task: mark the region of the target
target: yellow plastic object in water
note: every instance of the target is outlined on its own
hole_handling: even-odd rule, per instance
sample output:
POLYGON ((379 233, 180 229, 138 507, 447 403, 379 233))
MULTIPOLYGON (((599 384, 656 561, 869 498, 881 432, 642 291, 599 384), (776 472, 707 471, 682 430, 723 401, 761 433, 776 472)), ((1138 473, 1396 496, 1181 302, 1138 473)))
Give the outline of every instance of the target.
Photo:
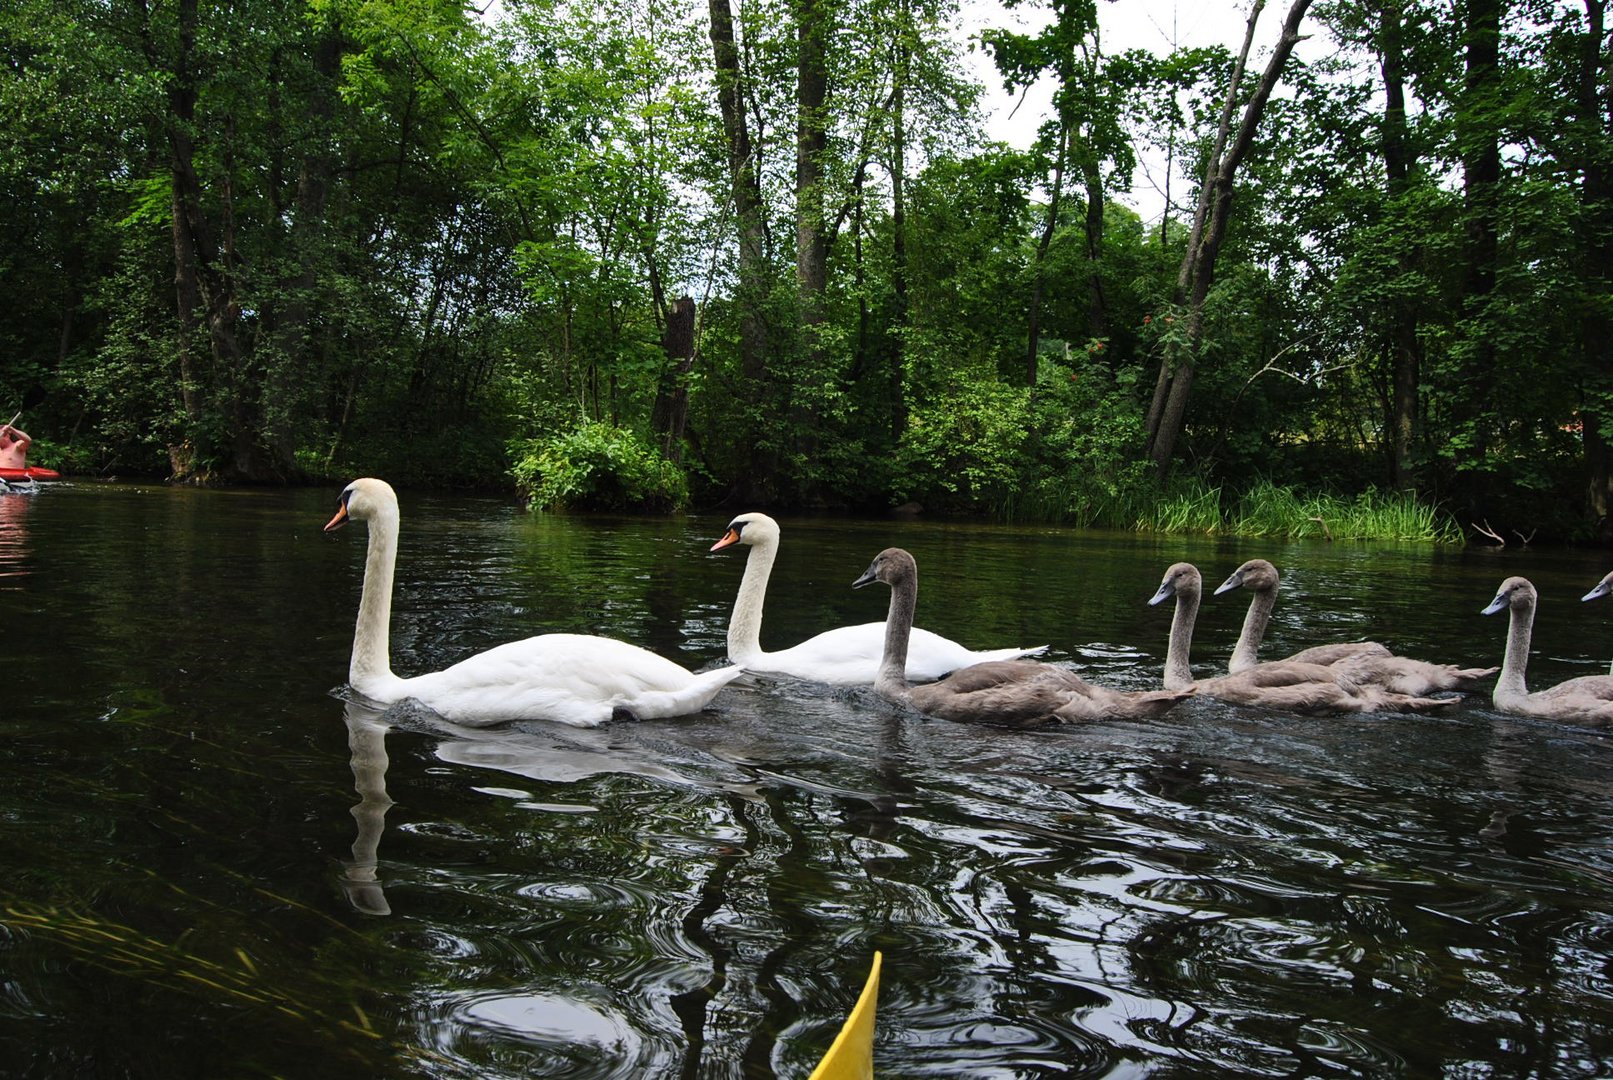
POLYGON ((861 995, 830 1048, 811 1075, 808 1080, 873 1080, 872 1055, 877 997, 883 954, 875 951, 870 971, 861 995))

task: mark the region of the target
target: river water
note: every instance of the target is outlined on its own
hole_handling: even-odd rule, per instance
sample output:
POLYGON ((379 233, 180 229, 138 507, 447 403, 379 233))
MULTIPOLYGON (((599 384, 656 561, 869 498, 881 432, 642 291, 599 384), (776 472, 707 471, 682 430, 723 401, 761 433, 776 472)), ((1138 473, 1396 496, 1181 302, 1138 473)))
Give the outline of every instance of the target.
MULTIPOLYGON (((875 1059, 881 1077, 1613 1076, 1613 743, 1607 735, 1504 716, 1480 697, 1440 717, 1303 718, 1194 700, 1160 720, 1019 733, 922 720, 858 691, 752 678, 732 684, 702 716, 579 730, 538 723, 459 731, 407 707, 378 714, 341 698, 364 555, 362 525, 324 536, 337 491, 210 491, 82 482, 0 499, 0 869, 0 1077, 806 1077, 856 997, 873 949, 885 954, 875 1059)), ((1605 671, 1613 651, 1613 603, 1577 601, 1609 568, 1599 552, 1280 544, 1022 527, 785 518, 762 640, 778 649, 835 624, 882 619, 887 591, 848 587, 883 546, 907 546, 920 562, 919 624, 977 647, 1049 643, 1051 660, 1118 687, 1157 686, 1170 612, 1145 605, 1170 561, 1195 561, 1212 587, 1246 557, 1269 556, 1286 574, 1267 653, 1368 635, 1413 655, 1467 665, 1499 664, 1506 623, 1477 615, 1507 574, 1528 575, 1541 590, 1531 685, 1605 671)), ((657 519, 526 515, 505 499, 405 493, 392 652, 397 671, 416 675, 509 639, 550 631, 602 633, 645 645, 694 669, 719 662, 745 549, 708 554, 728 515, 657 519)), ((1204 673, 1231 651, 1247 596, 1206 597, 1194 655, 1204 673)))

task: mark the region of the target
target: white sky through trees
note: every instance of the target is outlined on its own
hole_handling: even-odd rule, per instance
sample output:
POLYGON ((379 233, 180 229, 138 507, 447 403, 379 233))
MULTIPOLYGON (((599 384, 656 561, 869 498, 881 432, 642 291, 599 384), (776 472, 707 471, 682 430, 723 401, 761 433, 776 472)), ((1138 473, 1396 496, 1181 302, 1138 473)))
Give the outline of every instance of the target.
MULTIPOLYGON (((1108 56, 1139 48, 1162 55, 1177 47, 1221 45, 1235 52, 1241 45, 1247 22, 1249 0, 1098 0, 1102 49, 1108 56)), ((1052 82, 1045 80, 1022 95, 1007 94, 988 54, 978 46, 979 30, 994 27, 1030 32, 1047 21, 1051 12, 1043 5, 1025 4, 1010 10, 996 0, 962 0, 964 32, 970 43, 969 65, 986 90, 983 111, 988 137, 1019 148, 1028 147, 1048 112, 1052 82)), ((1146 222, 1156 220, 1163 211, 1164 161, 1146 147, 1137 146, 1138 166, 1130 192, 1113 194, 1115 200, 1135 208, 1146 222)), ((1268 2, 1257 25, 1250 65, 1264 64, 1260 57, 1274 44, 1288 6, 1268 2)), ((1179 198, 1189 185, 1179 178, 1170 185, 1179 198)))

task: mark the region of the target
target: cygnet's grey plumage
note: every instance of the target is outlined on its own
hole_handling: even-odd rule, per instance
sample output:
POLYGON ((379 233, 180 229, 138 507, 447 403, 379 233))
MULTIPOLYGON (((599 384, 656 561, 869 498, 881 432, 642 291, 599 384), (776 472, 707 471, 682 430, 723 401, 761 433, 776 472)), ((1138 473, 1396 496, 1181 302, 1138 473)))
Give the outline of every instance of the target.
MULTIPOLYGON (((1395 655, 1380 642, 1364 641, 1315 646, 1287 657, 1287 661, 1315 663, 1330 666, 1342 663, 1349 664, 1348 677, 1353 681, 1375 685, 1392 692, 1416 697, 1436 692, 1473 690, 1478 682, 1497 673, 1498 668, 1464 668, 1395 655)), ((1236 674, 1258 664, 1258 649, 1271 617, 1280 580, 1276 567, 1266 559, 1252 559, 1239 566, 1215 592, 1216 596, 1241 587, 1252 593, 1241 635, 1229 663, 1229 673, 1236 674)))
POLYGON ((1164 674, 1165 689, 1194 688, 1199 695, 1239 704, 1254 705, 1303 714, 1331 714, 1378 711, 1421 712, 1447 707, 1458 699, 1423 697, 1396 693, 1355 678, 1348 662, 1332 666, 1293 660, 1257 664, 1238 673, 1194 681, 1189 662, 1192 633, 1202 596, 1202 575, 1192 564, 1183 562, 1169 566, 1158 590, 1148 602, 1153 606, 1172 598, 1175 602, 1164 674))
POLYGON ((1506 712, 1594 727, 1613 726, 1613 675, 1585 676, 1568 680, 1548 689, 1533 693, 1528 692, 1525 675, 1532 636, 1532 626, 1538 601, 1537 590, 1527 578, 1513 576, 1504 580, 1494 599, 1483 609, 1482 614, 1492 615, 1504 610, 1509 611, 1509 627, 1505 655, 1492 697, 1495 708, 1506 712))
POLYGON ((1157 717, 1193 691, 1123 691, 1095 685, 1058 666, 1029 660, 990 661, 959 669, 938 682, 914 686, 905 677, 906 654, 916 607, 917 567, 912 555, 899 547, 883 550, 853 584, 857 588, 880 580, 891 587, 884 655, 874 686, 879 694, 935 718, 1018 728, 1033 728, 1057 723, 1104 719, 1143 719, 1157 717))

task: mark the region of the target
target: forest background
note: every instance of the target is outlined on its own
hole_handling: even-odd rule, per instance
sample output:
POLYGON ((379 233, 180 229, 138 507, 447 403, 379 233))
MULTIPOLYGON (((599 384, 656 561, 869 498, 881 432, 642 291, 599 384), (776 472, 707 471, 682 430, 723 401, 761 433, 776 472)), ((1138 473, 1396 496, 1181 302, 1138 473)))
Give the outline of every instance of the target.
POLYGON ((885 508, 1122 526, 1221 520, 1262 499, 1409 506, 1437 513, 1449 534, 1608 539, 1613 466, 1613 53, 1603 0, 1300 0, 1250 17, 1242 48, 1104 51, 1097 0, 1009 0, 971 41, 959 37, 956 0, 507 1, 487 11, 439 0, 13 0, 0 9, 0 395, 0 414, 24 408, 37 462, 76 472, 278 484, 369 473, 412 484, 519 486, 540 505, 665 509, 688 505, 885 508), (1028 148, 988 141, 970 47, 989 57, 997 91, 1052 88, 1028 148), (1164 214, 1146 221, 1122 202, 1141 153, 1162 165, 1164 214))

